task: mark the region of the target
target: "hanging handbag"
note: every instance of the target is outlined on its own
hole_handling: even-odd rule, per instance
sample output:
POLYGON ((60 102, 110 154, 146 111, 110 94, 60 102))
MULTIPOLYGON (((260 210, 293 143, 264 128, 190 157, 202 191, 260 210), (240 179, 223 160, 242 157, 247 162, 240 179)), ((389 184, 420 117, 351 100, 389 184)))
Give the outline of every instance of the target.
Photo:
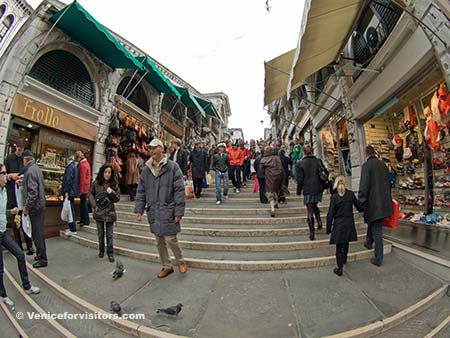
POLYGON ((324 189, 328 188, 330 184, 328 178, 329 174, 322 161, 323 160, 318 159, 319 163, 319 178, 321 182, 324 189))
POLYGON ((106 191, 103 191, 96 194, 95 197, 96 204, 99 209, 104 209, 110 206, 111 202, 109 195, 106 191))

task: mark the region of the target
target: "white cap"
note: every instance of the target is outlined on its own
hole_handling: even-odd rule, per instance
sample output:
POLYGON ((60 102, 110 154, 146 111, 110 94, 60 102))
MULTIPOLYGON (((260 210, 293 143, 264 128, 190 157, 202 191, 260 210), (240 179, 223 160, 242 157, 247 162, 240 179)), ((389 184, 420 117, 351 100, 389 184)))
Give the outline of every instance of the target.
POLYGON ((162 142, 158 139, 154 138, 156 139, 154 139, 149 143, 149 147, 155 147, 159 146, 163 148, 164 148, 164 146, 162 142))
POLYGON ((222 147, 226 148, 226 144, 224 143, 220 143, 216 146, 218 147, 222 147))

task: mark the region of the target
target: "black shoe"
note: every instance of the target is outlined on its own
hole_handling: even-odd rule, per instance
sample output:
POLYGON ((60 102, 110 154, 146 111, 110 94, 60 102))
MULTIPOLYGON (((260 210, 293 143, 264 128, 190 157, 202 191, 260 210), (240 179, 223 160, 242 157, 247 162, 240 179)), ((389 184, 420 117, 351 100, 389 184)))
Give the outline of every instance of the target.
POLYGON ((26 255, 33 255, 35 253, 34 249, 30 248, 32 249, 28 249, 26 253, 26 255))
POLYGON ((113 256, 108 256, 109 263, 110 262, 114 262, 115 260, 113 256))
POLYGON ((335 267, 333 271, 336 275, 341 276, 342 276, 343 272, 343 269, 338 267, 336 267, 336 269, 335 267))
POLYGON ((99 258, 103 258, 104 257, 104 253, 100 252, 98 255, 99 258))
POLYGON ((379 267, 382 266, 382 265, 383 264, 374 258, 373 257, 370 261, 372 264, 379 267))
POLYGON ((36 261, 34 264, 33 262, 33 266, 32 264, 33 268, 38 268, 47 267, 48 265, 49 264, 42 261, 38 261, 40 260, 36 261))
POLYGON ((34 259, 34 261, 38 261, 39 260, 37 256, 35 256, 34 259))
POLYGON ((368 249, 369 250, 373 249, 372 248, 372 245, 370 245, 366 242, 364 242, 364 247, 368 249))

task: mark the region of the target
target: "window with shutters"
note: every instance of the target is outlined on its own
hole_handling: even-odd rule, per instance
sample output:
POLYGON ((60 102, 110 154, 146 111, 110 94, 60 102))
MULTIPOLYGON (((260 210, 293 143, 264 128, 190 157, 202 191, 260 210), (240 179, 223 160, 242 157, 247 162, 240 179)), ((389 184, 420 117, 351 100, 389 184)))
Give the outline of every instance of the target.
POLYGON ((10 29, 14 22, 14 16, 12 15, 7 15, 2 21, 0 25, 0 43, 6 35, 9 29, 10 29))
POLYGON ((29 74, 33 78, 84 104, 95 107, 95 95, 93 85, 89 74, 83 63, 74 55, 66 51, 60 50, 55 50, 45 54, 39 58, 33 66, 29 74))
POLYGON ((119 85, 116 93, 122 96, 134 104, 145 112, 149 112, 149 104, 146 93, 143 87, 138 83, 139 79, 133 78, 130 83, 131 76, 127 76, 121 81, 119 85))

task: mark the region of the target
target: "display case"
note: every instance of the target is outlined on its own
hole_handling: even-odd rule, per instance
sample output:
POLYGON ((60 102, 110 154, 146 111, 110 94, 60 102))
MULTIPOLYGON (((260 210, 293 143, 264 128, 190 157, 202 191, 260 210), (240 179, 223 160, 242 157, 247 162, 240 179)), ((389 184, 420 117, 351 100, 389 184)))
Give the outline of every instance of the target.
POLYGON ((433 151, 433 180, 434 202, 433 210, 443 215, 448 215, 450 212, 450 145, 450 135, 447 133, 443 139, 439 142, 440 144, 438 151, 433 151))

